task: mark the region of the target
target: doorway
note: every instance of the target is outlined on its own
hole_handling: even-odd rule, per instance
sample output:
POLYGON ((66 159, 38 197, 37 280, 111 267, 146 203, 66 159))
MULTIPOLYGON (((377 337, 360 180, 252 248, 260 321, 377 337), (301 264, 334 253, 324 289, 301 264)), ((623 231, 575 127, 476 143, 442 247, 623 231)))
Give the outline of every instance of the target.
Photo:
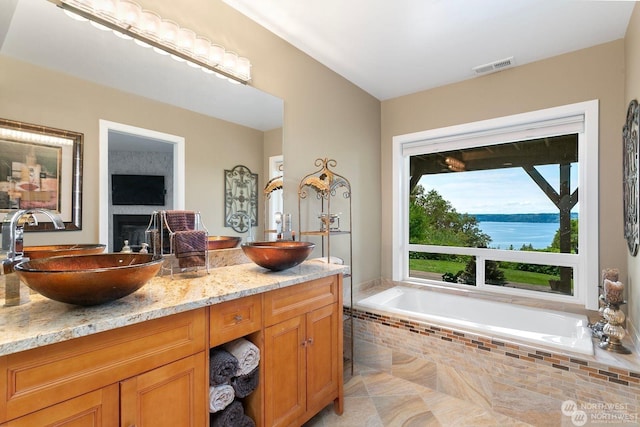
POLYGON ((99 127, 99 239, 100 243, 107 245, 108 251, 114 251, 114 244, 110 238, 114 226, 110 206, 109 182, 110 178, 109 155, 117 147, 122 136, 126 137, 127 150, 131 151, 162 152, 170 152, 172 157, 173 169, 171 180, 172 187, 171 198, 169 205, 173 209, 184 209, 185 203, 185 162, 184 145, 185 141, 183 137, 178 136, 104 120, 100 120, 99 127))

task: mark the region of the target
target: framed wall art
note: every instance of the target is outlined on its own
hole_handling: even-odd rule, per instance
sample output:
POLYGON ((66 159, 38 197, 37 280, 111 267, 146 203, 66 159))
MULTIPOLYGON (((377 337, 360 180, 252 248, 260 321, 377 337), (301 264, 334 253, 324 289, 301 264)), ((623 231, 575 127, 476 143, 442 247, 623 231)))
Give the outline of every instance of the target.
POLYGON ((632 100, 629 105, 625 124, 623 128, 623 201, 624 223, 624 236, 627 242, 629 251, 632 256, 636 256, 638 252, 639 242, 639 188, 639 134, 640 112, 639 106, 637 100, 632 100))
POLYGON ((242 165, 238 165, 230 170, 225 170, 225 227, 231 227, 234 231, 242 233, 249 231, 249 227, 256 227, 258 224, 257 216, 258 194, 258 175, 254 173, 248 168, 242 165))
MULTIPOLYGON (((0 119, 0 213, 7 213, 21 209, 45 209, 58 213, 65 223, 65 230, 80 230, 82 223, 82 170, 83 134, 75 132, 4 119, 0 119)), ((45 231, 55 229, 49 221, 39 221, 38 225, 26 227, 25 230, 45 231)))

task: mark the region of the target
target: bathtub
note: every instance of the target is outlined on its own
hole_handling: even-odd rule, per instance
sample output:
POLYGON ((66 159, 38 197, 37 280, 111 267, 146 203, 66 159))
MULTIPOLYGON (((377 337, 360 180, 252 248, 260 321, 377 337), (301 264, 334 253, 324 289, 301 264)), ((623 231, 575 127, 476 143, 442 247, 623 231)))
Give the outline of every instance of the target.
POLYGON ((356 308, 368 308, 400 315, 435 325, 495 338, 512 339, 526 344, 543 346, 570 352, 588 355, 594 355, 591 331, 588 327, 588 320, 586 316, 543 309, 508 304, 469 297, 429 291, 410 287, 397 286, 366 298, 357 302, 356 308))

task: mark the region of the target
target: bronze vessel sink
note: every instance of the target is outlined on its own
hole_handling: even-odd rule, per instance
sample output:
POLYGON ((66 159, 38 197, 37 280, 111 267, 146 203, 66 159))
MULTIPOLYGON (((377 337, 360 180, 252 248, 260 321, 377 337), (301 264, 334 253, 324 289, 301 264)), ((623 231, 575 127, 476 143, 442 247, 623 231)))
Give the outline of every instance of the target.
POLYGON ((162 265, 163 258, 158 255, 131 253, 109 253, 103 254, 53 257, 23 261, 15 266, 15 272, 28 287, 48 298, 61 302, 85 306, 97 305, 119 299, 136 291, 157 274, 162 265))
POLYGON ((262 242, 257 242, 245 243, 241 245, 242 250, 249 259, 260 266, 273 271, 279 271, 291 268, 301 263, 307 258, 314 248, 315 244, 309 242, 291 241, 266 241, 262 242))
POLYGON ((223 249, 234 248, 238 245, 241 240, 241 237, 233 236, 208 236, 207 249, 210 250, 223 249))
POLYGON ((58 245, 26 246, 23 248, 24 256, 33 259, 47 258, 55 256, 74 255, 80 255, 99 254, 104 252, 106 245, 102 244, 60 244, 58 245))

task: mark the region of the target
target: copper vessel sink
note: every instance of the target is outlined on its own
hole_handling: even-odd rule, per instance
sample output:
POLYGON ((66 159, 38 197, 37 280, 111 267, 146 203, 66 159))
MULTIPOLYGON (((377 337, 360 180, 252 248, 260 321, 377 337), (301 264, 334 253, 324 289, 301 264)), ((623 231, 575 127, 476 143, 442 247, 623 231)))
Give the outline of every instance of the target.
POLYGON ((23 261, 15 266, 15 272, 28 287, 48 298, 61 302, 85 306, 97 305, 119 299, 136 291, 157 274, 162 265, 163 258, 158 255, 131 253, 109 253, 103 254, 53 257, 23 261))
POLYGON ((80 255, 99 254, 104 252, 106 245, 102 244, 61 244, 59 245, 25 246, 23 249, 24 256, 33 259, 47 258, 55 256, 74 255, 80 255))
POLYGON ((210 250, 223 249, 234 248, 238 245, 241 240, 241 237, 233 236, 208 236, 207 249, 210 250))
POLYGON ((315 244, 307 242, 291 241, 268 241, 264 242, 254 242, 241 244, 241 247, 247 257, 252 261, 260 266, 273 271, 279 271, 291 268, 301 263, 307 258, 314 248, 315 244))

